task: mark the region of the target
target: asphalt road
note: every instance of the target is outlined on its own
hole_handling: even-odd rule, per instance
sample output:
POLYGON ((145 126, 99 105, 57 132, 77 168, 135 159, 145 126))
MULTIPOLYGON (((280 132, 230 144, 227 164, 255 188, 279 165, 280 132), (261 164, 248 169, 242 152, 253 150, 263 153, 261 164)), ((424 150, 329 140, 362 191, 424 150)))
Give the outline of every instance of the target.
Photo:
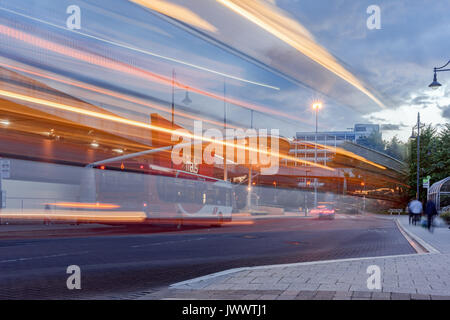
POLYGON ((36 233, 2 234, 0 228, 0 257, 0 299, 29 299, 132 298, 161 288, 173 283, 231 268, 249 266, 298 262, 415 253, 413 249, 400 233, 393 221, 366 216, 341 216, 332 221, 295 218, 256 220, 253 225, 227 226, 220 228, 186 228, 180 229, 154 227, 114 227, 86 229, 76 232, 62 230, 36 233), (66 267, 74 264, 81 267, 81 290, 68 290, 66 286, 66 267))

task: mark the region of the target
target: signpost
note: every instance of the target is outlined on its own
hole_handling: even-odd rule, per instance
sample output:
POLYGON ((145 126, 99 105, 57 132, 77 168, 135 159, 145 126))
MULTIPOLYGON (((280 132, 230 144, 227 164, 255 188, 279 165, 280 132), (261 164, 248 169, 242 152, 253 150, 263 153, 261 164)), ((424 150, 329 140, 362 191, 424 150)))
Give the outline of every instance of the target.
POLYGON ((11 160, 1 159, 0 162, 0 208, 5 208, 6 206, 6 191, 3 190, 2 185, 2 179, 6 179, 10 178, 11 160))
POLYGON ((428 194, 430 186, 430 181, 431 177, 429 176, 425 177, 427 178, 423 178, 423 188, 426 188, 427 190, 427 200, 428 198, 428 194))

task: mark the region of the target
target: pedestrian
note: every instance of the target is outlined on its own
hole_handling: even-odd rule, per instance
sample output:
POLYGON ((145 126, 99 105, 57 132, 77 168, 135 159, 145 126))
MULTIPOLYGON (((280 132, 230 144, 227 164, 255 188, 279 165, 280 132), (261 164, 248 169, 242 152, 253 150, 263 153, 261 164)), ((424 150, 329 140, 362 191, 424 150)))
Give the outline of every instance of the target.
POLYGON ((412 219, 412 221, 415 226, 420 216, 423 211, 423 207, 422 203, 418 200, 416 199, 414 199, 409 203, 408 208, 410 215, 410 224, 412 219))
POLYGON ((407 209, 409 217, 409 224, 410 226, 413 220, 413 214, 411 209, 410 204, 412 200, 408 203, 407 208, 407 209))
POLYGON ((427 226, 429 231, 432 232, 433 232, 433 224, 434 216, 438 215, 437 214, 437 210, 434 201, 430 200, 429 199, 426 203, 425 208, 425 213, 427 216, 427 226))

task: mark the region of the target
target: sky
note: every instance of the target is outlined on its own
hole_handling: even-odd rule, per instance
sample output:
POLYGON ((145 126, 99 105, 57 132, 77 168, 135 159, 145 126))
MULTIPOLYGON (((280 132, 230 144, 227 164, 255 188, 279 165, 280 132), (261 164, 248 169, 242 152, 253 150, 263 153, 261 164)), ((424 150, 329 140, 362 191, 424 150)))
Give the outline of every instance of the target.
MULTIPOLYGON (((319 115, 319 130, 344 130, 358 123, 380 123, 385 140, 395 135, 406 142, 419 111, 423 122, 437 125, 450 122, 450 73, 438 73, 438 80, 444 86, 436 92, 427 87, 432 80, 433 68, 445 64, 450 58, 448 13, 450 1, 404 0, 365 1, 337 0, 333 1, 249 0, 245 4, 268 10, 266 18, 285 27, 283 31, 299 41, 293 44, 278 34, 237 13, 224 5, 227 1, 198 0, 144 1, 109 0, 106 7, 103 2, 71 0, 26 0, 20 1, 0 0, 0 23, 74 50, 107 59, 110 68, 55 51, 47 52, 44 60, 41 49, 36 49, 29 45, 1 36, 0 61, 105 88, 167 107, 171 104, 171 87, 143 75, 148 72, 171 79, 173 73, 182 86, 174 91, 176 109, 192 115, 198 115, 217 124, 226 116, 230 125, 249 127, 252 122, 258 128, 277 128, 284 136, 294 136, 296 131, 313 131, 315 123, 311 104, 321 100, 324 106, 319 115), (75 32, 66 28, 66 7, 77 4, 81 9, 81 29, 75 32), (381 29, 369 30, 365 24, 370 15, 366 11, 371 4, 380 6, 381 29), (189 106, 182 103, 187 90, 192 101, 189 106), (121 63, 134 72, 119 72, 121 63), (230 100, 224 106, 223 95, 230 100)), ((123 116, 146 122, 152 110, 127 102, 114 100, 39 76, 40 81, 123 116)), ((190 128, 192 121, 176 116, 176 123, 190 128)), ((169 118, 169 112, 159 112, 169 118)))
POLYGON ((397 134, 404 140, 410 135, 412 125, 417 118, 417 112, 421 112, 422 121, 436 125, 450 122, 450 101, 449 92, 450 74, 440 73, 438 79, 444 87, 433 93, 427 86, 432 82, 433 68, 443 66, 450 58, 450 25, 447 13, 450 8, 450 1, 435 1, 431 2, 423 0, 399 1, 351 1, 347 0, 325 1, 312 1, 278 0, 277 5, 286 10, 305 25, 320 43, 341 60, 348 64, 355 73, 362 78, 382 96, 388 108, 380 111, 367 113, 363 117, 372 122, 377 122, 388 128, 401 130, 384 131, 384 136, 388 137, 397 134), (371 4, 378 4, 381 10, 381 29, 369 30, 366 26, 367 13, 365 9, 371 4))

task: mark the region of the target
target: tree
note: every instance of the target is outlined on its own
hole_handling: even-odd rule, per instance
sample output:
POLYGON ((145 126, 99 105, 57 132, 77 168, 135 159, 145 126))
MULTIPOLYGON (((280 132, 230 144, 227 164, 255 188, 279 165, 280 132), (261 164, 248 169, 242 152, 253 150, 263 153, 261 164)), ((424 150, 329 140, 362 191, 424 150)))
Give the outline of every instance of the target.
MULTIPOLYGON (((426 200, 426 193, 422 186, 422 179, 427 176, 431 176, 431 183, 438 181, 450 175, 449 159, 450 145, 450 126, 446 125, 442 131, 438 135, 436 128, 433 128, 430 124, 421 131, 420 138, 420 159, 419 184, 420 200, 422 201, 426 200)), ((411 188, 409 192, 410 197, 415 197, 417 184, 417 142, 415 139, 410 141, 410 147, 411 151, 408 165, 409 167, 408 182, 411 188)))
POLYGON ((385 142, 385 153, 392 157, 402 161, 406 160, 406 155, 407 145, 399 140, 397 136, 395 136, 390 140, 392 141, 385 142))
POLYGON ((373 131, 368 137, 364 137, 357 140, 357 143, 371 149, 381 152, 385 152, 385 143, 382 138, 382 133, 373 131))
POLYGON ((445 124, 444 127, 437 137, 433 152, 432 157, 433 161, 432 166, 432 170, 433 174, 432 178, 432 182, 438 181, 450 176, 450 124, 445 124))

